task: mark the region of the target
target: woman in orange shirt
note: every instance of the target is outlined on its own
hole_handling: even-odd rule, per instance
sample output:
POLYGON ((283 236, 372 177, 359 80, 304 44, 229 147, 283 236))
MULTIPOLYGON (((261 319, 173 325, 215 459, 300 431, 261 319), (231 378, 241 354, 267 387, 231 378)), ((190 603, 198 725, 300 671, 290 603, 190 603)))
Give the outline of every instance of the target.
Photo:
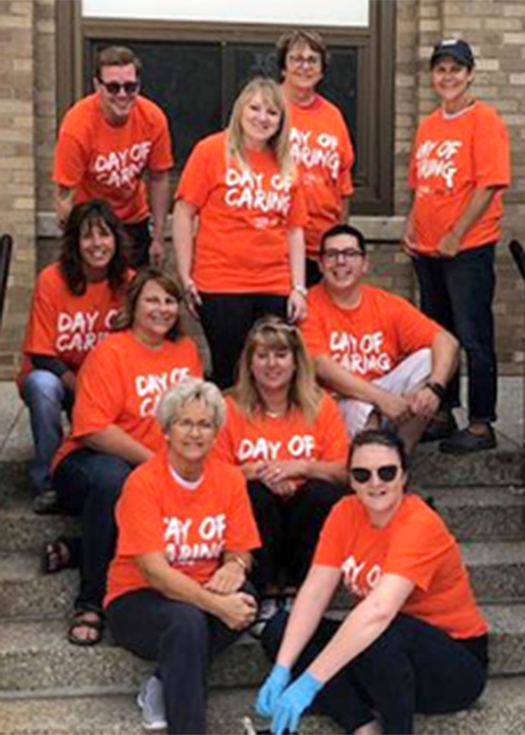
POLYGON ((287 115, 281 89, 271 79, 255 78, 243 89, 235 103, 227 130, 207 137, 196 145, 184 169, 176 196, 173 236, 179 271, 189 309, 201 320, 211 351, 214 381, 223 389, 232 385, 237 362, 251 324, 268 312, 297 321, 305 317, 305 263, 303 227, 306 223, 306 208, 296 169, 291 159, 287 115))
POLYGON ((52 487, 50 468, 51 461, 63 438, 61 418, 64 409, 70 416, 75 393, 76 377, 82 363, 93 347, 108 334, 111 321, 124 301, 125 286, 131 275, 127 267, 126 251, 127 241, 121 223, 107 204, 94 200, 74 206, 65 226, 59 261, 45 268, 39 275, 35 288, 23 350, 23 361, 18 383, 22 398, 29 409, 35 456, 30 468, 30 477, 35 491, 34 510, 38 513, 47 513, 56 509, 56 495, 52 487))
POLYGON ((268 595, 262 606, 261 619, 268 619, 276 610, 280 590, 288 585, 295 588, 301 584, 308 570, 322 524, 334 504, 344 496, 346 491, 346 461, 349 442, 341 417, 334 400, 316 385, 313 366, 306 352, 299 330, 276 317, 269 316, 258 321, 250 332, 239 365, 239 379, 227 401, 227 421, 217 440, 216 450, 220 457, 238 466, 248 480, 248 489, 262 540, 262 548, 255 553, 256 563, 252 579, 261 592, 268 595))
POLYGON ((156 676, 144 681, 138 697, 145 728, 151 730, 166 727, 172 735, 199 735, 206 731, 206 680, 210 659, 235 640, 254 620, 257 608, 256 600, 245 580, 251 565, 251 551, 260 544, 242 473, 209 455, 224 416, 224 401, 216 385, 195 379, 189 379, 166 393, 159 406, 158 418, 168 446, 130 475, 117 508, 118 542, 116 555, 110 567, 105 605, 111 630, 117 643, 143 658, 157 662, 156 676))
POLYGON ((497 386, 497 363, 492 306, 495 289, 495 246, 502 236, 503 194, 510 181, 510 154, 508 134, 504 122, 493 108, 475 98, 471 88, 475 75, 475 61, 470 45, 461 39, 443 40, 435 46, 430 61, 432 85, 442 104, 421 123, 417 132, 410 164, 409 185, 414 191, 414 202, 408 218, 403 240, 405 251, 412 257, 420 288, 422 311, 455 335, 467 354, 469 426, 459 431, 451 410, 460 404, 459 373, 448 384, 441 410, 427 430, 427 440, 442 438, 439 449, 445 453, 464 454, 496 447, 496 438, 492 425, 496 420, 497 386))
POLYGON ((75 604, 76 612, 69 631, 69 642, 81 645, 93 645, 99 641, 102 628, 102 599, 105 591, 107 567, 114 551, 116 535, 114 507, 126 478, 133 468, 151 458, 164 444, 163 434, 155 418, 155 410, 162 394, 171 386, 190 376, 202 376, 202 367, 195 343, 180 332, 180 294, 177 284, 168 276, 152 268, 140 272, 129 286, 125 310, 115 325, 118 330, 101 343, 86 360, 79 375, 71 432, 55 455, 53 479, 59 504, 66 512, 82 516, 83 525, 80 592, 75 604))
POLYGON ((403 442, 387 430, 369 430, 355 436, 349 463, 350 482, 355 494, 336 505, 324 526, 309 575, 300 591, 284 633, 285 615, 266 627, 264 645, 276 664, 258 695, 257 708, 260 714, 273 717, 272 733, 295 732, 300 716, 318 695, 319 710, 335 719, 348 732, 360 735, 413 733, 414 712, 430 714, 453 712, 469 707, 482 694, 487 674, 487 625, 476 604, 457 542, 436 513, 418 496, 406 493, 407 467, 403 442), (322 617, 341 579, 357 602, 342 623, 322 617))

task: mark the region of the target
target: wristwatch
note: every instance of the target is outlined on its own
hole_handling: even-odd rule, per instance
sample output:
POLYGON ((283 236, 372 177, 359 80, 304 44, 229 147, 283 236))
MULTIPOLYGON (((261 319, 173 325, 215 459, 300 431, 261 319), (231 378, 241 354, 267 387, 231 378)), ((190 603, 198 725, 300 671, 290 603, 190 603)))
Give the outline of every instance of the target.
POLYGON ((446 393, 446 388, 438 382, 434 381, 428 381, 425 383, 425 387, 429 388, 440 400, 444 400, 446 393))

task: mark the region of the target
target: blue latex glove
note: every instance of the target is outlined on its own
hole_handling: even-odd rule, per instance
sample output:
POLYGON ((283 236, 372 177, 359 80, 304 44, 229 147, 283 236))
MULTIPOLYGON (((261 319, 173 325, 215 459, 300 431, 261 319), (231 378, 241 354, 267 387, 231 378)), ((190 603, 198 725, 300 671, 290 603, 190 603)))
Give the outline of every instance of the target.
POLYGON ((312 703, 316 695, 324 685, 306 671, 289 687, 287 688, 279 699, 272 722, 272 732, 275 735, 284 735, 285 732, 294 733, 297 729, 301 715, 312 703))
POLYGON ((259 691, 257 698, 255 707, 257 714, 265 717, 269 717, 273 716, 278 699, 289 683, 291 676, 289 668, 279 665, 275 665, 259 691))

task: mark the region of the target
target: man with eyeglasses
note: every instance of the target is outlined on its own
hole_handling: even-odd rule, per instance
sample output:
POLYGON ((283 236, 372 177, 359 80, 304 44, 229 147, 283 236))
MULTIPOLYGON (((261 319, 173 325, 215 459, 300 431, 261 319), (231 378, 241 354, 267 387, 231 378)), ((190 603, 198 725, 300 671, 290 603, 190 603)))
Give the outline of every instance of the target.
POLYGON ((347 125, 340 110, 316 91, 316 87, 322 80, 328 64, 328 53, 322 37, 314 31, 300 30, 286 33, 276 42, 277 60, 290 119, 290 136, 292 155, 300 171, 309 219, 305 232, 307 256, 307 285, 318 283, 322 276, 318 268, 319 248, 322 233, 331 227, 348 219, 348 198, 354 191, 351 175, 354 153, 347 125))
POLYGON ((438 410, 448 382, 457 366, 458 344, 454 337, 404 299, 381 289, 361 283, 369 268, 364 237, 359 230, 348 225, 337 225, 325 233, 321 241, 320 266, 324 280, 308 292, 308 316, 301 326, 304 338, 315 363, 318 379, 339 396, 339 405, 349 433, 353 435, 366 428, 376 428, 383 423, 388 423, 397 429, 409 449, 414 447, 428 422, 438 410))
POLYGON ((53 178, 55 185, 55 208, 59 224, 63 228, 74 203, 100 198, 110 204, 125 226, 133 245, 132 266, 139 267, 148 263, 159 265, 163 256, 164 228, 170 202, 169 169, 174 166, 167 118, 156 104, 139 94, 141 61, 130 49, 123 47, 108 47, 100 52, 97 58, 94 82, 95 93, 80 100, 66 114, 60 128, 55 154, 53 178), (148 172, 148 192, 142 178, 148 172), (150 234, 150 215, 153 215, 153 232, 150 234))

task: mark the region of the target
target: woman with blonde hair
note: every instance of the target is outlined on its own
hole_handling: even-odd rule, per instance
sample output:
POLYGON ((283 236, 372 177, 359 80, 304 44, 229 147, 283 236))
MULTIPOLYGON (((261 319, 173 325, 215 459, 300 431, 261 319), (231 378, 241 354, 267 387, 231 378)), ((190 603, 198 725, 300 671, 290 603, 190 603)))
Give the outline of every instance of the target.
POLYGON ((173 235, 179 273, 185 292, 186 303, 192 313, 200 318, 211 350, 214 380, 222 388, 232 386, 236 364, 251 326, 261 316, 271 313, 299 322, 306 314, 304 275, 305 264, 303 227, 306 223, 306 209, 296 170, 290 156, 288 123, 284 99, 278 85, 273 80, 257 77, 244 88, 235 102, 228 128, 199 142, 187 162, 176 195, 173 235))
POLYGON ((216 451, 223 459, 239 466, 248 481, 248 490, 261 536, 262 548, 254 553, 255 563, 253 581, 260 591, 268 597, 261 616, 269 617, 276 607, 275 597, 283 587, 300 585, 306 575, 322 524, 333 505, 345 495, 345 464, 348 451, 348 439, 335 402, 315 384, 313 367, 298 329, 276 317, 270 316, 256 322, 249 334, 239 365, 239 379, 227 400, 227 420, 217 440, 216 451))

